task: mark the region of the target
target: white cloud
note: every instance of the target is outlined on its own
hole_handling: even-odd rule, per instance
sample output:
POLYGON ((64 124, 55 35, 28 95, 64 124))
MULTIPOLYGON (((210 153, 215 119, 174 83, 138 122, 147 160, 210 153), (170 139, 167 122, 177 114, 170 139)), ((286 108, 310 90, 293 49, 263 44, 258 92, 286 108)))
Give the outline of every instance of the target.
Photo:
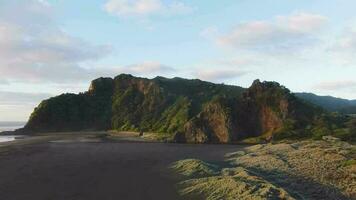
POLYGON ((30 82, 34 81, 39 82, 45 81, 52 82, 59 82, 76 81, 85 79, 87 70, 81 67, 80 64, 86 62, 100 59, 109 53, 111 49, 109 46, 101 45, 93 45, 79 38, 70 35, 62 30, 55 22, 51 13, 52 9, 50 5, 44 1, 32 0, 26 1, 22 0, 11 1, 3 2, 0 8, 0 79, 30 82))
POLYGON ((151 0, 110 0, 104 5, 104 9, 109 13, 120 17, 133 16, 141 16, 164 15, 172 15, 186 13, 193 11, 191 8, 182 2, 176 1, 151 0))
POLYGON ((247 74, 247 71, 232 69, 197 69, 192 75, 200 79, 210 81, 217 82, 221 82, 237 78, 247 74))
POLYGON ((274 20, 254 21, 246 22, 240 24, 230 32, 218 38, 217 43, 223 46, 227 46, 242 50, 255 50, 267 52, 270 51, 284 51, 290 49, 296 50, 312 44, 319 39, 317 34, 327 22, 327 18, 321 15, 302 13, 296 13, 288 16, 277 16, 274 20))
POLYGON ((349 91, 356 90, 356 81, 346 80, 342 80, 344 81, 335 81, 323 82, 316 85, 315 86, 316 89, 324 91, 338 91, 343 90, 343 91, 347 90, 349 91))

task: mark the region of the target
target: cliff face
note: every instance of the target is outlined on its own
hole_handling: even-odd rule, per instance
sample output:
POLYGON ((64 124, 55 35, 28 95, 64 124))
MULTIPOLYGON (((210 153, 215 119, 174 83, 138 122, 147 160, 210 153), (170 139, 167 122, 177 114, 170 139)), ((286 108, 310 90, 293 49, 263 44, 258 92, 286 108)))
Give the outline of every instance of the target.
POLYGON ((190 80, 178 78, 170 79, 159 77, 152 79, 139 78, 123 74, 113 78, 100 78, 93 81, 88 91, 80 94, 65 94, 43 101, 32 114, 24 130, 30 132, 66 131, 87 130, 106 130, 111 129, 137 131, 141 130, 169 134, 178 141, 203 143, 208 142, 214 142, 225 143, 237 141, 247 137, 272 134, 284 129, 286 124, 296 129, 306 127, 318 113, 317 109, 297 99, 285 88, 274 82, 261 82, 256 80, 248 90, 235 86, 229 86, 221 84, 215 84, 198 80, 190 80))
POLYGON ((244 138, 263 135, 267 137, 273 134, 280 132, 286 128, 286 124, 294 123, 292 129, 302 129, 312 123, 314 117, 323 112, 312 106, 301 101, 292 95, 289 90, 274 82, 261 82, 257 80, 244 92, 241 97, 229 99, 225 98, 221 98, 210 103, 193 119, 186 124, 184 132, 180 139, 184 138, 188 142, 195 142, 200 143, 209 142, 226 143, 240 140, 244 138))
POLYGON ((232 114, 232 106, 228 100, 221 97, 217 99, 210 102, 204 107, 202 112, 189 121, 185 126, 181 136, 180 140, 188 142, 204 143, 208 142, 223 143, 227 143, 235 140, 237 135, 236 134, 236 127, 234 123, 234 117, 232 114))

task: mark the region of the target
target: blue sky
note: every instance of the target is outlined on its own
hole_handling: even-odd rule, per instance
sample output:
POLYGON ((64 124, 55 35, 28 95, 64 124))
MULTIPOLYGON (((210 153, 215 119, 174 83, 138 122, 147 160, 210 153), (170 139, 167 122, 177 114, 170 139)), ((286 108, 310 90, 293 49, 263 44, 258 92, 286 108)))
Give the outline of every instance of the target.
POLYGON ((189 78, 198 78, 218 83, 224 83, 248 87, 256 79, 277 81, 296 92, 305 91, 351 99, 356 99, 356 17, 354 13, 356 2, 351 0, 215 0, 198 0, 194 1, 176 0, 24 0, 0 0, 0 121, 27 120, 34 107, 43 99, 65 92, 79 92, 87 89, 91 79, 102 76, 114 76, 120 73, 130 73, 138 76, 153 77, 158 75, 170 77, 179 76, 189 78))

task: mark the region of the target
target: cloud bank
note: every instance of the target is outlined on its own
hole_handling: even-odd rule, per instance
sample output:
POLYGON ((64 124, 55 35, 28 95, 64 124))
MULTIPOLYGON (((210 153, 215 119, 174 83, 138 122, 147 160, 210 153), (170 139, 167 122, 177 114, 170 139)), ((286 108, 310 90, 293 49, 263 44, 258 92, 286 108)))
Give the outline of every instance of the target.
POLYGON ((192 9, 187 5, 182 2, 178 1, 174 1, 152 0, 110 0, 104 5, 104 9, 109 13, 113 15, 121 17, 136 16, 143 16, 166 15, 170 15, 181 14, 191 12, 192 9))
POLYGON ((54 82, 60 82, 75 81, 86 78, 82 76, 88 71, 80 66, 81 63, 93 61, 104 57, 111 52, 111 47, 106 45, 94 45, 79 38, 72 36, 61 29, 55 22, 51 13, 52 9, 50 5, 42 1, 32 0, 15 0, 11 1, 6 1, 1 3, 0 12, 0 79, 9 80, 31 82, 41 82, 45 81, 54 82))
POLYGON ((230 32, 217 38, 216 42, 220 45, 234 48, 240 50, 255 50, 267 52, 268 51, 276 51, 295 50, 313 44, 317 39, 316 33, 320 31, 327 22, 327 18, 321 15, 304 13, 296 13, 288 16, 276 16, 273 20, 253 21, 242 23, 238 25, 230 32))

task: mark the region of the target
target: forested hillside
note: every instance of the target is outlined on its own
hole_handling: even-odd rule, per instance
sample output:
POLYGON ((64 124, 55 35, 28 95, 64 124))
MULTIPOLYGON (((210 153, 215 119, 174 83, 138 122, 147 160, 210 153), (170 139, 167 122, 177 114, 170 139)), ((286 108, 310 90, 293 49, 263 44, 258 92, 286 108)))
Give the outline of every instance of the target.
POLYGON ((105 130, 138 131, 153 132, 180 142, 188 142, 205 143, 209 142, 226 143, 234 142, 251 137, 269 138, 273 135, 278 138, 320 137, 325 134, 330 134, 342 137, 346 139, 352 139, 351 134, 346 124, 348 117, 336 114, 330 114, 314 104, 299 99, 286 88, 275 82, 261 82, 257 79, 250 87, 246 89, 240 87, 221 84, 215 84, 196 79, 192 80, 177 78, 169 79, 162 77, 157 77, 153 79, 140 78, 125 74, 122 74, 114 78, 101 78, 93 80, 88 91, 78 94, 65 94, 45 100, 35 109, 25 127, 22 131, 30 133, 43 132, 73 131, 90 130, 105 130))

